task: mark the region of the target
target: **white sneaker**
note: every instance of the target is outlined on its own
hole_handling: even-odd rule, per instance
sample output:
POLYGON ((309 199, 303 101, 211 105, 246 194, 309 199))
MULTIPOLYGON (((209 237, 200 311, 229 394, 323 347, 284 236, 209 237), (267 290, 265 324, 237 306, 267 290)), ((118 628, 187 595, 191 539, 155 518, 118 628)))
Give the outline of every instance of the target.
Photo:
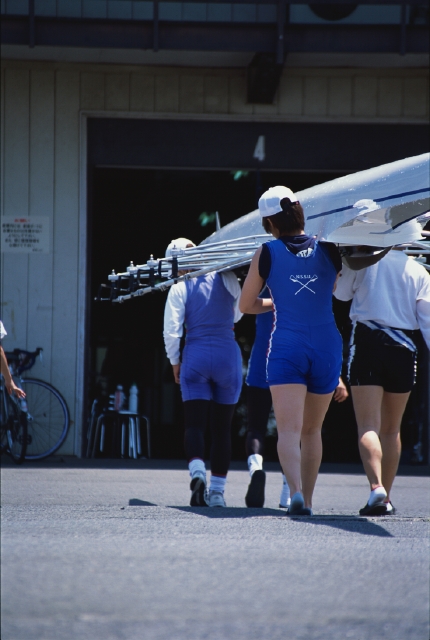
POLYGON ((226 503, 224 499, 223 493, 216 491, 211 491, 209 492, 208 501, 208 506, 211 507, 226 507, 226 503))

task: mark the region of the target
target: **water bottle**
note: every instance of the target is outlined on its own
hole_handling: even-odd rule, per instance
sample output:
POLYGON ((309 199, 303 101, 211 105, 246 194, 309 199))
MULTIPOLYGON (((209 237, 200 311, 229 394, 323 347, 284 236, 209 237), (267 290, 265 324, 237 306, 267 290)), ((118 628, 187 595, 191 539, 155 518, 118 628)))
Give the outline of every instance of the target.
POLYGON ((129 394, 129 411, 133 413, 138 413, 138 390, 137 386, 134 384, 130 387, 129 394))
POLYGON ((114 404, 114 408, 116 411, 120 411, 123 407, 124 401, 124 397, 123 386, 121 385, 117 385, 115 392, 114 404))

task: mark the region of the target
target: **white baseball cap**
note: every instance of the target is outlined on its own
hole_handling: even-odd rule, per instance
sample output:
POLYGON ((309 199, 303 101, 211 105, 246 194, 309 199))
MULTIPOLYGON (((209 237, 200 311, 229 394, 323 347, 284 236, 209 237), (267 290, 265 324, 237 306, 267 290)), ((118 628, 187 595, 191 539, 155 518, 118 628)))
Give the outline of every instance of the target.
POLYGON ((258 204, 259 210, 261 217, 266 217, 274 215, 282 211, 281 201, 285 198, 289 198, 292 204, 297 202, 296 196, 289 188, 282 186, 276 186, 267 190, 261 197, 258 204))
POLYGON ((174 248, 182 250, 188 248, 197 246, 190 240, 182 237, 176 239, 171 241, 167 248, 166 247, 165 257, 171 257, 172 253, 172 249, 174 248))

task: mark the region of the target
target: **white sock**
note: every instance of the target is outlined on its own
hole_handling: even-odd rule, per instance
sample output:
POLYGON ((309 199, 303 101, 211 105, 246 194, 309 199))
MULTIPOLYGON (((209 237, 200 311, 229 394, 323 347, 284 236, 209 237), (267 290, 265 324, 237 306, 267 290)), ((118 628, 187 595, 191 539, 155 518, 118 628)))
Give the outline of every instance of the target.
POLYGON ((254 472, 254 471, 263 469, 263 457, 259 454, 253 454, 248 457, 248 466, 251 478, 254 472))
POLYGON ((210 491, 214 491, 222 493, 224 493, 227 478, 222 476, 217 476, 211 475, 210 486, 210 491))
POLYGON ((384 488, 385 487, 380 486, 375 488, 375 489, 371 491, 368 501, 369 506, 375 506, 373 505, 383 504, 386 498, 387 498, 387 494, 384 488))
POLYGON ((283 506, 288 506, 288 502, 290 499, 290 489, 288 483, 284 474, 282 474, 283 482, 283 484, 280 497, 280 504, 283 506))
POLYGON ((196 458, 196 459, 191 460, 188 465, 190 476, 193 477, 196 473, 203 474, 206 479, 206 469, 204 461, 196 458))

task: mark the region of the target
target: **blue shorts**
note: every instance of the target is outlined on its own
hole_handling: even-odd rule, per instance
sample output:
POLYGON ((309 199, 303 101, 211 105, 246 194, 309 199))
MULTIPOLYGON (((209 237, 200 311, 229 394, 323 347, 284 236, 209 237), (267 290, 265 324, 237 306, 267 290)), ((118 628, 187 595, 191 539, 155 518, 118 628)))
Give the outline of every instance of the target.
POLYGON ((236 404, 240 395, 242 384, 242 365, 240 348, 235 341, 222 342, 206 339, 187 342, 184 349, 180 374, 181 393, 183 401, 194 400, 212 400, 221 404, 236 404))
POLYGON ((326 325, 297 327, 287 330, 281 330, 277 328, 273 336, 267 363, 267 377, 269 386, 285 384, 304 384, 309 392, 317 394, 323 394, 332 393, 338 385, 342 362, 342 340, 334 322, 326 325))

